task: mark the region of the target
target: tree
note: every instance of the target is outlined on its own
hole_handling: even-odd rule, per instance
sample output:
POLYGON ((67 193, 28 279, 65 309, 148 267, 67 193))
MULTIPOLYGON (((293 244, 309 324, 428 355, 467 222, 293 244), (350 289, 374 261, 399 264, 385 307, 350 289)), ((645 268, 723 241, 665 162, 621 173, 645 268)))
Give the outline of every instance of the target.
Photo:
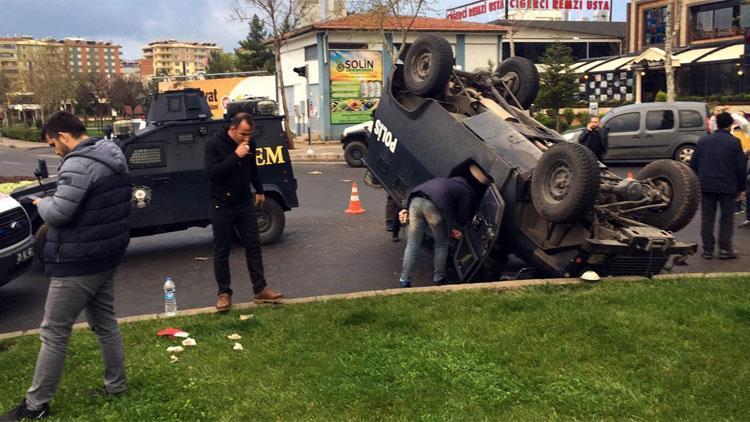
POLYGON ((270 73, 275 73, 274 55, 270 48, 264 43, 268 36, 263 24, 255 13, 249 23, 249 32, 247 38, 239 42, 240 46, 235 52, 237 56, 237 68, 241 71, 266 71, 270 73))
POLYGON ((263 22, 270 30, 270 40, 275 58, 275 68, 280 92, 284 118, 285 134, 288 140, 290 148, 294 148, 293 135, 290 127, 289 116, 289 109, 286 97, 283 71, 281 60, 281 51, 287 40, 287 34, 298 26, 301 21, 319 4, 303 0, 234 0, 232 4, 232 11, 234 16, 241 21, 246 22, 251 21, 247 10, 257 10, 261 12, 263 22))
POLYGON ((237 71, 237 57, 234 53, 228 52, 226 53, 218 51, 211 51, 206 71, 206 73, 228 73, 237 71))
POLYGON ((573 105, 577 98, 577 77, 570 71, 570 67, 574 62, 572 55, 572 50, 568 47, 561 44, 554 44, 547 48, 541 58, 541 63, 546 67, 540 78, 542 86, 537 101, 539 106, 552 109, 554 113, 556 130, 560 131, 560 116, 559 109, 565 107, 573 105))
POLYGON ((664 63, 667 91, 667 102, 674 102, 676 95, 674 69, 672 65, 672 53, 675 42, 680 26, 680 18, 682 7, 682 0, 670 0, 667 5, 665 20, 665 56, 664 63))
POLYGON ((72 80, 63 49, 56 46, 42 46, 37 48, 30 53, 30 65, 24 72, 27 85, 33 93, 34 101, 40 105, 42 113, 42 120, 45 121, 45 115, 53 113, 57 111, 74 97, 75 85, 72 80))
POLYGON ((97 77, 92 74, 87 75, 82 73, 78 75, 75 81, 75 89, 74 96, 76 111, 80 116, 81 113, 84 117, 84 121, 87 121, 89 114, 94 114, 96 111, 96 107, 98 102, 99 86, 99 81, 97 77))
POLYGON ((134 109, 139 103, 139 95, 144 94, 144 86, 138 81, 125 79, 121 77, 117 77, 109 84, 107 96, 113 109, 117 111, 118 113, 123 114, 126 105, 134 109))
POLYGON ((12 80, 4 73, 0 70, 0 105, 3 108, 7 118, 7 122, 10 122, 10 117, 12 113, 9 112, 9 109, 11 93, 13 90, 14 85, 12 80))

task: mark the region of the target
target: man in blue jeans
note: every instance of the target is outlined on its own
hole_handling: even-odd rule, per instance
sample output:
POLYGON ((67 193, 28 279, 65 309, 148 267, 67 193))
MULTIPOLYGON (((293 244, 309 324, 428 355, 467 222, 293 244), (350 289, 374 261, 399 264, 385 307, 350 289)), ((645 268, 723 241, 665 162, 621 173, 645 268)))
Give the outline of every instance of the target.
POLYGON ((408 209, 403 209, 399 214, 399 220, 404 224, 408 224, 406 248, 404 254, 400 285, 404 288, 411 287, 413 271, 417 253, 427 228, 432 232, 434 243, 434 283, 438 285, 446 284, 446 265, 448 253, 448 240, 450 235, 460 239, 461 233, 452 227, 464 227, 474 215, 480 194, 491 180, 478 166, 472 163, 469 167, 470 176, 463 177, 459 176, 449 178, 437 177, 417 186, 410 192, 407 204, 408 209))
POLYGON ((131 193, 130 178, 125 158, 120 148, 113 142, 89 137, 82 122, 70 113, 59 112, 51 116, 41 132, 42 136, 62 159, 59 169, 54 195, 33 201, 41 217, 48 226, 43 257, 45 274, 51 277, 40 334, 41 343, 32 384, 23 401, 0 420, 13 421, 25 419, 37 419, 49 416, 49 403, 54 395, 61 377, 72 327, 80 313, 84 311, 89 325, 98 338, 104 360, 104 384, 99 390, 100 394, 116 395, 126 391, 123 343, 114 311, 114 275, 125 254, 129 241, 129 215, 131 208, 131 193))

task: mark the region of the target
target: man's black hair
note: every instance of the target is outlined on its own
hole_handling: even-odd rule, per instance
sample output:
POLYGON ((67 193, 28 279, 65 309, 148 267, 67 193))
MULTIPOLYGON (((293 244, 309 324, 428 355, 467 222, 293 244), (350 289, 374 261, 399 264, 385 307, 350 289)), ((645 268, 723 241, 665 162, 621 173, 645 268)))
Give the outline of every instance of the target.
POLYGON ((74 138, 78 138, 87 133, 85 125, 75 116, 69 112, 59 111, 51 116, 42 128, 40 133, 42 140, 46 140, 46 136, 48 135, 52 138, 57 138, 60 132, 70 133, 74 138))
POLYGON ((718 128, 721 129, 729 129, 733 123, 735 121, 734 120, 730 113, 726 112, 721 112, 723 113, 718 114, 716 118, 716 123, 718 128))
POLYGON ((231 119, 231 125, 234 127, 239 127, 242 122, 247 122, 254 130, 255 126, 255 122, 251 114, 245 112, 241 112, 234 115, 231 119))

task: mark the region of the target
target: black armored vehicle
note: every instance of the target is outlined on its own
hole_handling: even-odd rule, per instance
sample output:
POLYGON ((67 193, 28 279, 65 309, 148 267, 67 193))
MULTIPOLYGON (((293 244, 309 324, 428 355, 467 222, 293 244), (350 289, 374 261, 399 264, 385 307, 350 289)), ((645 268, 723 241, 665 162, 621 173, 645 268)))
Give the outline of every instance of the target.
MULTIPOLYGON (((151 98, 146 127, 133 133, 122 133, 114 140, 122 149, 129 165, 133 186, 132 191, 131 236, 135 237, 176 231, 194 227, 205 227, 210 224, 209 213, 208 178, 205 170, 204 153, 206 143, 216 132, 228 129, 231 116, 240 111, 252 111, 256 124, 254 138, 257 145, 256 159, 267 200, 257 211, 261 242, 265 244, 277 241, 282 234, 285 224, 284 212, 298 206, 296 191, 297 185, 281 123, 282 117, 277 115, 273 100, 253 99, 231 103, 225 119, 212 119, 209 106, 202 92, 196 88, 155 94, 151 98)), ((42 162, 37 174, 40 178, 40 184, 13 191, 12 195, 23 204, 32 221, 37 240, 46 235, 46 228, 28 197, 51 195, 56 187, 54 178, 42 179, 47 177, 46 164, 42 162)))
POLYGON ((539 89, 539 76, 532 62, 518 57, 501 62, 494 73, 486 71, 469 72, 455 69, 451 47, 443 37, 428 35, 416 40, 409 50, 403 64, 396 65, 387 82, 373 120, 372 134, 364 161, 370 173, 365 178, 382 186, 392 198, 403 205, 413 187, 433 177, 463 175, 473 162, 493 178, 493 183, 483 192, 474 219, 463 229, 464 237, 453 245, 453 262, 460 281, 472 281, 485 260, 500 271, 511 254, 523 260, 538 276, 575 277, 591 269, 601 275, 633 275, 650 276, 663 270, 666 265, 683 264, 687 255, 695 253, 697 245, 680 242, 672 235, 689 223, 699 206, 699 187, 696 175, 685 164, 671 160, 654 161, 642 169, 635 179, 620 177, 611 172, 584 146, 567 142, 557 133, 534 120, 527 111, 539 89))

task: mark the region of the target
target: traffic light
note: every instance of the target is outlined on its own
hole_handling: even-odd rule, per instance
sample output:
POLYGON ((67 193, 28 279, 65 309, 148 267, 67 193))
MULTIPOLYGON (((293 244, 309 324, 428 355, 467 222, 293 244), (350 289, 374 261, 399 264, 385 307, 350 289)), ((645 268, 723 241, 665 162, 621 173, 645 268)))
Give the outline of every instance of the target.
POLYGON ((305 66, 295 67, 294 66, 293 71, 296 73, 301 77, 307 77, 307 65, 303 65, 305 66))

